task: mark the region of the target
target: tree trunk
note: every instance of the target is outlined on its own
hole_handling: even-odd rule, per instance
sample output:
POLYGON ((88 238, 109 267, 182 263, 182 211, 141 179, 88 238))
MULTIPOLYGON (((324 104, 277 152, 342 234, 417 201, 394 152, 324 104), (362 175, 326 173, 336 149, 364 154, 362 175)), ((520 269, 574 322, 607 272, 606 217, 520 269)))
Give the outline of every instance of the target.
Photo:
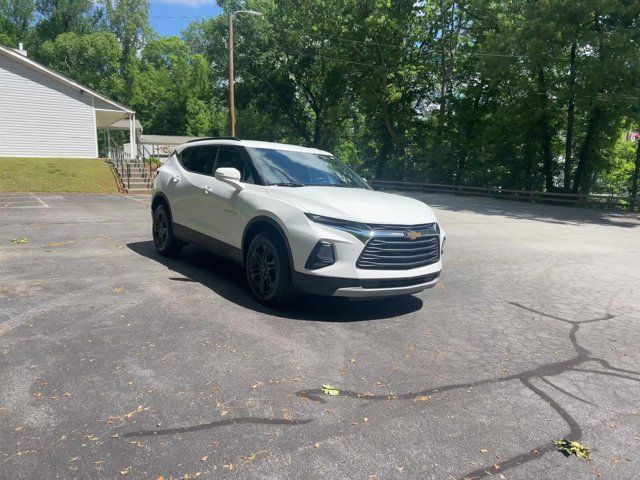
MULTIPOLYGON (((574 193, 581 192, 588 194, 591 187, 590 171, 595 159, 597 147, 597 142, 599 131, 604 113, 598 102, 597 96, 595 102, 590 112, 587 123, 587 131, 580 151, 572 190, 574 193)), ((602 32, 599 11, 594 12, 594 28, 598 38, 598 56, 601 63, 603 62, 603 49, 602 32)), ((597 89, 597 95, 603 94, 604 89, 602 88, 597 89)))
POLYGON ((444 128, 446 113, 447 80, 447 64, 445 42, 446 37, 445 32, 448 22, 445 16, 444 8, 445 9, 444 1, 440 0, 440 14, 442 19, 441 24, 441 46, 440 44, 441 52, 440 58, 441 66, 441 78, 439 108, 439 116, 437 134, 439 140, 444 130, 444 128))
POLYGON ((631 202, 631 210, 634 211, 638 204, 638 185, 640 174, 640 138, 637 142, 635 161, 634 170, 631 185, 631 196, 630 194, 631 202))
POLYGON ((553 163, 552 140, 552 135, 550 123, 550 117, 548 104, 546 80, 544 74, 543 68, 540 67, 537 74, 538 88, 542 98, 542 107, 539 121, 541 130, 541 139, 543 167, 542 167, 546 191, 551 191, 554 189, 553 178, 553 163))
POLYGON ((578 164, 575 173, 572 190, 575 194, 581 191, 585 193, 589 193, 590 188, 589 171, 594 160, 597 136, 600 122, 602 115, 602 110, 598 104, 592 110, 589 115, 586 134, 578 158, 578 164))
POLYGON ((317 110, 319 111, 315 111, 314 136, 313 143, 316 148, 324 148, 325 136, 325 125, 324 118, 322 110, 317 110))
POLYGON ((572 153, 575 116, 575 94, 574 90, 575 86, 575 68, 576 50, 577 46, 575 40, 571 46, 570 56, 569 75, 568 87, 569 91, 569 99, 567 109, 567 123, 565 147, 564 180, 564 191, 570 191, 571 187, 572 153))

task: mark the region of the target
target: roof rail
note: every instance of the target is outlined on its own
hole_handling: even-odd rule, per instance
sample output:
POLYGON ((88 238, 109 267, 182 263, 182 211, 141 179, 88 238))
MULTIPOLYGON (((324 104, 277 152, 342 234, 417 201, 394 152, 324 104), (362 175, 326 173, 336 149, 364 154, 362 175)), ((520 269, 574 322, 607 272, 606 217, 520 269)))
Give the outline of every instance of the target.
POLYGON ((200 141, 211 140, 233 140, 240 141, 241 139, 237 137, 231 136, 222 136, 220 137, 207 137, 199 138, 187 141, 186 143, 191 143, 200 141))

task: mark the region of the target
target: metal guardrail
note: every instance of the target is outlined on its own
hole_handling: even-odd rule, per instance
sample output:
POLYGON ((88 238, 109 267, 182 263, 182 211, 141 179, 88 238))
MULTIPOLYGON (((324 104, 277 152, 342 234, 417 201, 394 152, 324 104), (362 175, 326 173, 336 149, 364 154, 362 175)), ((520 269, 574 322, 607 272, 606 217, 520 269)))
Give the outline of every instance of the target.
POLYGON ((373 180, 370 186, 383 190, 388 189, 425 192, 430 193, 445 193, 461 195, 480 196, 524 201, 535 203, 564 204, 578 206, 598 206, 606 208, 612 208, 629 209, 632 204, 630 197, 610 194, 592 194, 588 195, 559 192, 544 192, 532 190, 523 190, 507 189, 499 187, 480 187, 450 184, 438 184, 422 182, 391 181, 385 180, 373 180))

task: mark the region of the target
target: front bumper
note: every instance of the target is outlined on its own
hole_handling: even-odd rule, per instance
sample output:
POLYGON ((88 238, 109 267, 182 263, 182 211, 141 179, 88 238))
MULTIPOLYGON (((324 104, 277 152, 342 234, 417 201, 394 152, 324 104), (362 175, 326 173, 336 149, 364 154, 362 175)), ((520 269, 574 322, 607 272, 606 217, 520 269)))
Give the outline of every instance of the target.
POLYGON ((293 277, 294 285, 297 291, 311 294, 357 298, 385 297, 403 295, 416 293, 435 286, 440 278, 440 271, 429 274, 416 277, 373 279, 330 277, 294 272, 293 277))

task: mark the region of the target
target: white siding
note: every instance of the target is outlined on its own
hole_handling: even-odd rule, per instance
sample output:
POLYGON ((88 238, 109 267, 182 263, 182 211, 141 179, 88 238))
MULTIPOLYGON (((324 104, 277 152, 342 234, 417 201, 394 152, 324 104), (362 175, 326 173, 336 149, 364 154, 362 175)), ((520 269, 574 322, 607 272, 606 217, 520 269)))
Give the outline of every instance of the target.
POLYGON ((0 54, 0 156, 49 157, 68 157, 97 158, 95 118, 91 97, 12 59, 0 54))

